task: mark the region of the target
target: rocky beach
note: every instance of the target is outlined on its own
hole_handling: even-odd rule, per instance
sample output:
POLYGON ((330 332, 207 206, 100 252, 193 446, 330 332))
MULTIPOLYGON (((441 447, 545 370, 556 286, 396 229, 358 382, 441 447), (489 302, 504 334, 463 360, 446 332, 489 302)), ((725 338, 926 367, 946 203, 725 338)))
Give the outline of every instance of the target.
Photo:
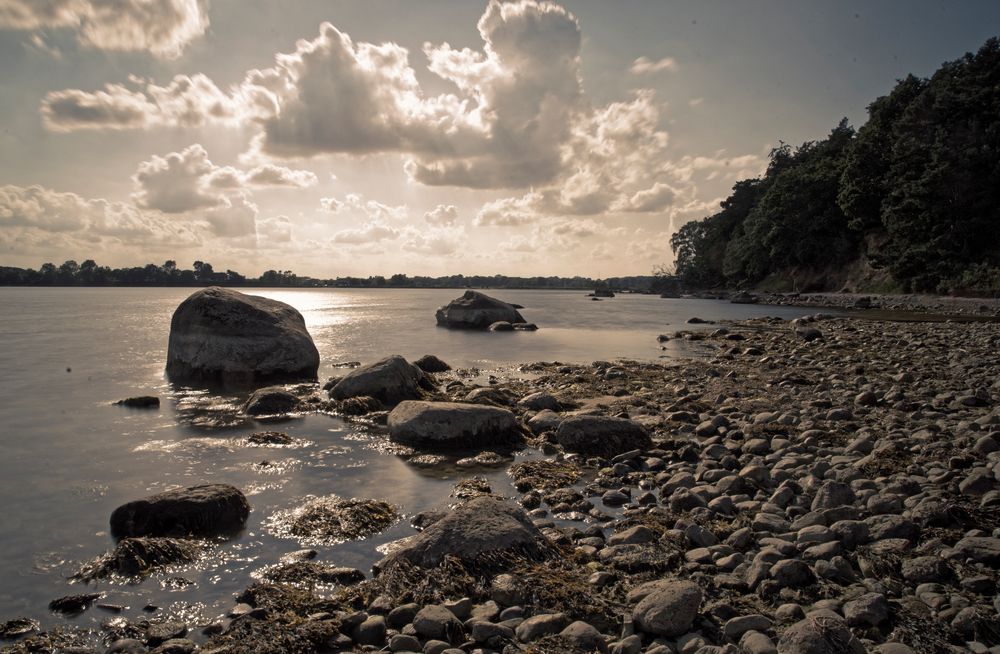
MULTIPOLYGON (((684 359, 595 361, 587 365, 537 361, 489 378, 431 356, 412 362, 395 355, 314 383, 313 349, 283 358, 303 379, 290 380, 271 367, 265 377, 291 383, 257 389, 237 411, 263 422, 247 439, 262 447, 280 447, 291 439, 269 421, 286 414, 321 413, 365 424, 385 440, 386 452, 420 466, 458 471, 450 504, 406 517, 381 497, 320 497, 270 519, 270 526, 300 543, 253 575, 226 614, 196 621, 151 607, 121 607, 97 629, 45 625, 5 615, 3 652, 208 653, 382 651, 434 654, 598 652, 620 654, 795 654, 1000 652, 1000 364, 1000 323, 929 320, 906 322, 815 315, 791 320, 766 318, 708 324, 692 318, 691 329, 659 336, 692 344, 699 356, 684 359), (308 549, 332 540, 364 539, 403 519, 413 523, 412 536, 391 544, 370 571, 345 567, 308 549), (474 472, 505 469, 510 482, 500 487, 474 472)), ((254 500, 219 478, 218 483, 162 492, 121 506, 109 517, 116 547, 83 567, 50 610, 67 615, 97 609, 103 597, 84 584, 100 579, 131 579, 170 574, 227 551, 227 535, 243 526, 254 500)), ((285 312, 275 327, 302 331, 294 315, 285 312)), ((211 359, 205 349, 194 348, 200 362, 211 359)))

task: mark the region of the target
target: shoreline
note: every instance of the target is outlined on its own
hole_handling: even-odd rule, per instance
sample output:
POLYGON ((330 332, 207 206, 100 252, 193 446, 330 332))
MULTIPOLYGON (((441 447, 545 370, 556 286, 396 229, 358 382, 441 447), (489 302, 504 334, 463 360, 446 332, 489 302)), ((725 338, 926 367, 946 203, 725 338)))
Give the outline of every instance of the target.
MULTIPOLYGON (((535 652, 602 650, 628 652, 767 651, 797 634, 826 629, 870 649, 887 642, 904 643, 916 652, 998 646, 996 591, 1000 561, 1000 367, 994 354, 1000 344, 1000 325, 994 322, 888 322, 839 316, 827 319, 754 319, 723 324, 698 335, 707 358, 648 361, 595 362, 589 365, 536 363, 519 366, 532 379, 502 379, 478 392, 479 402, 510 409, 529 433, 527 446, 545 455, 511 471, 517 493, 509 504, 524 509, 530 548, 501 548, 499 565, 476 556, 426 568, 388 567, 377 577, 323 586, 335 561, 290 564, 295 584, 253 582, 232 615, 175 627, 173 635, 214 652, 268 651, 269 641, 286 643, 286 651, 319 651, 322 646, 345 651, 396 644, 392 651, 427 651, 428 640, 488 653, 512 645, 535 652), (601 416, 629 421, 653 437, 648 446, 591 454, 570 450, 557 425, 572 416, 601 416), (418 608, 446 606, 440 634, 401 607, 416 603, 418 608), (664 632, 652 609, 682 614, 696 604, 688 622, 664 632), (694 586, 677 606, 663 587, 643 584, 674 579, 694 586)), ((152 649, 174 616, 144 616, 134 606, 93 651, 101 651, 120 636, 152 649)), ((28 651, 28 645, 94 647, 95 634, 49 632, 10 643, 8 652, 28 651)), ((476 388, 458 372, 437 375, 434 400, 467 401, 476 388)), ((456 503, 468 502, 486 490, 480 483, 456 479, 456 503)), ((483 457, 484 468, 508 467, 510 459, 483 457)), ((425 517, 423 534, 449 513, 425 517)), ((319 404, 320 410, 342 411, 343 407, 319 404)), ((377 412, 364 419, 381 422, 385 415, 377 412)))

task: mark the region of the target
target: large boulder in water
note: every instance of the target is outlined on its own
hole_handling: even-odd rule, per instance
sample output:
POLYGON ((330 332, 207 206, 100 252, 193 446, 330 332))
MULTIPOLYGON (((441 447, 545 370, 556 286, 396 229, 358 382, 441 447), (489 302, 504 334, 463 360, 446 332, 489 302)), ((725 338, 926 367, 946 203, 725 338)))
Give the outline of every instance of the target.
POLYGON ((556 432, 556 441, 567 451, 589 456, 597 456, 610 458, 635 449, 648 449, 651 445, 651 439, 645 428, 638 423, 627 419, 593 415, 580 415, 563 419, 556 432))
POLYGON ((317 379, 319 354, 306 328, 303 317, 296 309, 282 302, 218 287, 210 287, 195 292, 180 304, 173 314, 168 345, 167 372, 172 378, 214 381, 241 381, 317 379))
POLYGON ((414 537, 409 538, 376 565, 375 570, 384 570, 394 562, 405 561, 423 568, 436 567, 447 556, 457 557, 463 563, 473 566, 485 555, 511 553, 521 556, 542 559, 552 552, 543 535, 523 510, 492 496, 480 496, 461 505, 414 537))
POLYGON ((111 533, 116 538, 152 536, 184 537, 188 536, 205 537, 234 534, 244 527, 251 508, 244 494, 237 488, 224 484, 207 484, 181 489, 168 491, 127 503, 115 509, 110 518, 111 533))
POLYGON ((422 370, 399 355, 393 355, 374 363, 357 368, 339 380, 330 391, 330 398, 338 400, 359 397, 371 397, 388 406, 392 406, 402 401, 420 399, 423 395, 421 387, 430 385, 422 370))
POLYGON ((468 290, 463 296, 438 309, 436 315, 438 325, 453 328, 478 329, 486 330, 496 322, 517 323, 525 323, 524 319, 514 306, 476 291, 468 290))
POLYGON ((389 414, 388 425, 391 441, 423 449, 479 449, 495 446, 510 446, 523 440, 514 414, 506 409, 487 405, 446 402, 406 401, 401 403, 389 414))

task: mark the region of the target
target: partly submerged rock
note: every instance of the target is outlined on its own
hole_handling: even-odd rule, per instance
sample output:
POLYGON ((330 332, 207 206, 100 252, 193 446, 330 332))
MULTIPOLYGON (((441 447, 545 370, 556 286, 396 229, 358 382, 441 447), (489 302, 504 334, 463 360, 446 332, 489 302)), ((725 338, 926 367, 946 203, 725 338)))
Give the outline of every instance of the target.
POLYGON ((28 634, 38 631, 40 626, 37 620, 27 618, 16 618, 0 623, 0 639, 15 639, 28 634))
POLYGON ((429 373, 436 373, 445 372, 451 370, 451 366, 441 359, 436 356, 428 354, 421 357, 415 361, 413 363, 423 371, 429 373))
POLYGON ((116 539, 132 536, 166 536, 183 537, 188 536, 207 537, 233 534, 243 528, 250 511, 249 503, 243 493, 233 486, 224 484, 207 484, 160 493, 122 505, 113 512, 110 519, 111 532, 116 539))
POLYGON ((648 449, 651 445, 651 439, 645 428, 638 423, 627 419, 592 415, 583 415, 566 418, 561 422, 556 432, 556 440, 566 451, 591 456, 600 456, 608 458, 636 449, 648 449))
POLYGON ((140 537, 138 538, 124 538, 118 543, 113 551, 84 566, 73 578, 85 581, 115 576, 128 577, 144 576, 171 565, 194 562, 203 550, 203 545, 194 541, 163 537, 140 537))
POLYGON ((73 615, 81 613, 91 606, 95 602, 104 595, 101 593, 82 594, 65 596, 51 601, 48 606, 51 611, 68 615, 73 615))
POLYGON ((408 539, 376 565, 376 570, 384 570, 393 563, 403 561, 424 568, 438 566, 446 556, 458 558, 463 564, 474 567, 483 556, 506 552, 537 559, 548 558, 552 548, 524 511, 493 496, 485 495, 470 500, 456 508, 412 538, 408 539))
POLYGON ((390 439, 395 442, 418 448, 433 449, 479 449, 496 446, 510 446, 518 444, 522 439, 521 431, 513 414, 505 409, 486 405, 444 402, 407 401, 401 403, 389 414, 388 423, 390 439))
POLYGON ((160 404, 160 399, 156 396, 135 396, 116 401, 114 404, 118 406, 123 406, 129 408, 137 408, 146 409, 159 408, 160 404))
POLYGON ((365 396, 374 398, 388 406, 393 406, 402 401, 420 399, 423 395, 420 387, 429 385, 422 370, 399 355, 394 355, 371 364, 357 368, 339 380, 330 390, 330 398, 337 400, 344 400, 349 398, 365 396))
POLYGON ((195 292, 180 304, 173 314, 168 345, 167 374, 176 379, 192 379, 202 381, 239 381, 317 379, 319 355, 300 313, 292 307, 282 302, 218 287, 210 287, 195 292))
POLYGON ((438 309, 436 315, 437 324, 448 328, 487 329, 493 324, 498 322, 517 323, 525 323, 524 319, 513 305, 469 289, 463 296, 438 309))
POLYGON ((252 416, 279 415, 292 412, 299 408, 301 401, 297 396, 280 387, 268 387, 255 390, 243 405, 243 411, 252 416))
POLYGON ((334 543, 366 537, 381 532, 397 520, 398 516, 395 506, 383 501, 370 499, 346 499, 331 495, 311 499, 301 506, 291 510, 278 512, 269 522, 272 529, 279 536, 297 538, 306 543, 334 543))

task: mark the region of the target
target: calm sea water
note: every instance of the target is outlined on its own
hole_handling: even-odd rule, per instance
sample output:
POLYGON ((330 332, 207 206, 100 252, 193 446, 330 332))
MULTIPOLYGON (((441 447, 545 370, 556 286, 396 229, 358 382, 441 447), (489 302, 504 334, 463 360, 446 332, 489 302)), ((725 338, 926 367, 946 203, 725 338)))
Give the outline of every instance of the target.
MULTIPOLYGON (((308 494, 383 498, 397 504, 406 516, 446 504, 454 481, 474 473, 486 475, 501 492, 509 488, 504 467, 471 471, 421 470, 384 451, 384 436, 328 416, 314 415, 273 426, 248 423, 209 428, 200 420, 236 403, 241 397, 220 397, 173 388, 163 374, 171 313, 192 289, 110 289, 0 288, 0 497, 4 514, 0 525, 0 621, 19 616, 35 617, 48 626, 65 620, 46 611, 49 600, 72 593, 105 591, 105 602, 127 606, 126 615, 136 616, 148 602, 195 620, 221 615, 232 603, 232 595, 246 586, 251 574, 301 544, 269 535, 263 523, 277 511, 294 507, 308 494), (165 488, 206 482, 230 482, 246 491, 254 508, 245 531, 205 562, 137 584, 69 584, 67 579, 82 563, 113 547, 107 521, 115 506, 165 488), (298 440, 293 448, 253 448, 242 445, 241 436, 269 427, 286 431, 298 440), (114 400, 137 394, 159 394, 162 403, 159 411, 135 411, 109 405, 114 400)), ((392 353, 412 358, 432 352, 456 366, 517 373, 512 364, 541 360, 571 362, 687 355, 679 343, 662 352, 655 336, 681 327, 692 316, 716 320, 775 315, 790 318, 804 313, 799 309, 627 295, 594 303, 581 292, 541 291, 497 291, 493 295, 524 305, 523 316, 541 327, 537 333, 479 333, 437 329, 433 310, 462 293, 455 290, 264 289, 252 292, 293 304, 302 314, 321 354, 320 378, 343 373, 329 364, 340 361, 370 362, 392 353)), ((363 541, 319 549, 319 560, 368 570, 382 544, 412 533, 406 518, 387 532, 363 541)), ((95 608, 70 620, 90 626, 113 616, 95 608)))

